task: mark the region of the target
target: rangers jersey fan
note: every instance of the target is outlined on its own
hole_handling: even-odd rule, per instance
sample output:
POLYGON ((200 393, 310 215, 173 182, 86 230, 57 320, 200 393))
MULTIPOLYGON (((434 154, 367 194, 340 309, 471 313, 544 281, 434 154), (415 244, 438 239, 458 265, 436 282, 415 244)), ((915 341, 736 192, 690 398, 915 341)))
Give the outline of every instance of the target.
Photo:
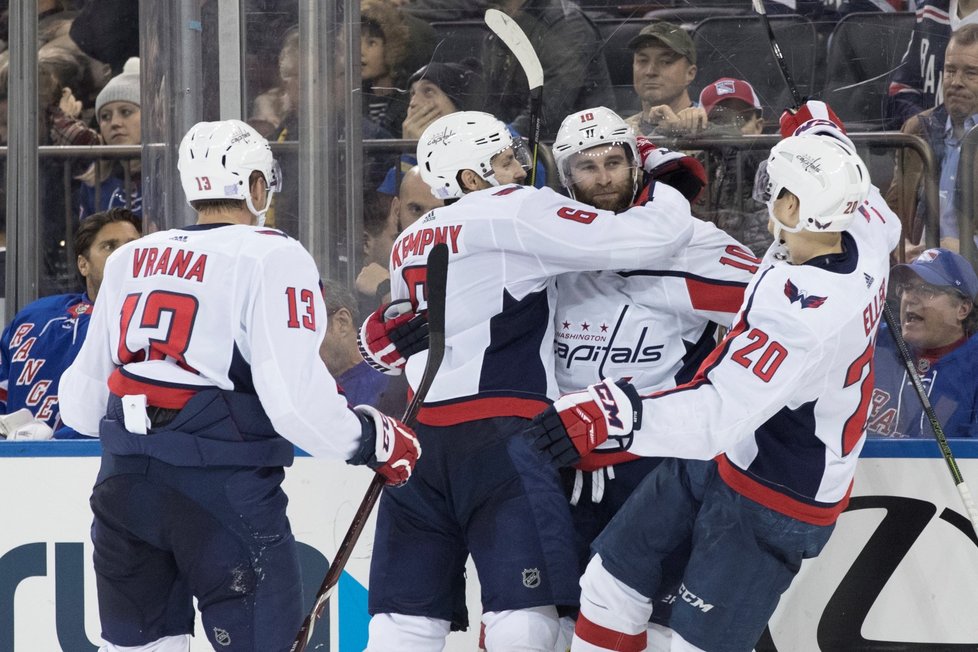
MULTIPOLYGON (((448 242, 450 252, 446 322, 446 354, 418 420, 429 425, 447 425, 494 416, 534 416, 557 395, 553 346, 554 276, 570 271, 636 269, 658 266, 686 245, 694 227, 687 203, 675 189, 657 183, 649 203, 618 214, 581 204, 545 188, 538 190, 516 185, 501 186, 467 194, 450 206, 435 209, 406 230, 394 244, 391 264, 392 300, 409 298, 417 308, 424 309, 423 287, 425 259, 432 243, 448 242)), ((412 387, 419 381, 426 355, 418 354, 409 359, 406 369, 412 387)))
POLYGON ((6 415, 25 407, 38 419, 45 422, 54 430, 60 426, 58 399, 59 382, 63 372, 73 361, 86 337, 93 304, 86 293, 44 297, 26 306, 5 329, 0 344, 0 408, 6 415))
MULTIPOLYGON (((88 339, 62 382, 75 385, 61 403, 67 421, 83 434, 97 435, 110 391, 117 396, 145 394, 149 406, 180 409, 200 389, 213 387, 257 396, 276 431, 312 454, 347 459, 357 450, 361 426, 316 353, 326 327, 326 312, 314 261, 299 243, 276 230, 239 224, 203 224, 154 233, 117 250, 108 260, 88 339), (121 329, 107 327, 114 320, 121 320, 121 329), (228 346, 215 346, 215 342, 230 342, 228 346), (350 433, 344 440, 334 433, 350 433)), ((291 463, 292 445, 282 440, 278 451, 291 463)))
POLYGON ((898 130, 908 118, 922 111, 943 104, 943 68, 946 48, 952 32, 964 25, 978 23, 978 11, 973 11, 964 17, 959 17, 959 0, 929 0, 916 8, 916 23, 906 50, 890 81, 888 95, 884 101, 884 128, 898 130))

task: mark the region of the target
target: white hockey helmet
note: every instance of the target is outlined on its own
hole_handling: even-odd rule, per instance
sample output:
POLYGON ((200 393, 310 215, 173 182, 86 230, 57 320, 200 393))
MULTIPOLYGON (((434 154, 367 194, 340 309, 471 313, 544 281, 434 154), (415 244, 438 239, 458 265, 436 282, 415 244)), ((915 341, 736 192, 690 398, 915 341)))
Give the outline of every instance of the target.
POLYGON ((420 136, 417 148, 417 156, 421 177, 429 185, 434 196, 443 200, 462 197, 463 192, 457 181, 458 173, 465 169, 473 170, 494 187, 498 185, 491 164, 492 157, 512 147, 518 159, 523 149, 521 139, 513 137, 503 122, 490 114, 476 111, 461 111, 444 116, 431 123, 420 136))
POLYGON ((212 199, 244 200, 248 208, 257 218, 260 225, 264 223, 264 216, 270 206, 273 194, 281 189, 281 171, 272 154, 267 140, 250 126, 240 120, 226 120, 214 122, 200 122, 193 126, 184 137, 180 145, 178 163, 182 186, 188 202, 212 199), (268 188, 268 196, 264 207, 258 209, 253 205, 248 181, 254 170, 263 174, 268 188))
POLYGON ((597 146, 606 145, 622 145, 631 157, 635 170, 633 176, 636 191, 640 177, 640 168, 636 137, 630 126, 615 112, 605 107, 601 106, 576 112, 566 117, 560 125, 553 147, 553 152, 561 184, 573 195, 573 181, 570 174, 569 164, 573 155, 597 146))
POLYGON ((858 208, 867 198, 870 188, 870 177, 865 164, 853 149, 830 135, 806 135, 784 138, 773 147, 767 161, 769 214, 782 231, 797 232, 803 229, 816 232, 841 231, 846 230, 854 218, 858 208), (799 223, 793 227, 785 226, 773 213, 773 203, 785 188, 799 199, 799 223))

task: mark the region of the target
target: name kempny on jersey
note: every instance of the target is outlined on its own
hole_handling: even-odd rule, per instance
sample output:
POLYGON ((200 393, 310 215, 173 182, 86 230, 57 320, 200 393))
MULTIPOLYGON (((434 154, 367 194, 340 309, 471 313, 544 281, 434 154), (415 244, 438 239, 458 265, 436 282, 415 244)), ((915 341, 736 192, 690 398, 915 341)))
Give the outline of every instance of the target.
POLYGON ((207 254, 199 254, 191 250, 180 249, 167 246, 161 250, 156 247, 137 247, 133 256, 133 277, 143 276, 164 275, 176 276, 188 280, 203 282, 207 258, 207 254))
POLYGON ((392 252, 392 263, 394 268, 400 267, 404 259, 411 255, 424 256, 429 246, 441 243, 446 243, 450 245, 452 253, 459 253, 458 239, 463 225, 450 225, 438 227, 425 227, 404 236, 396 242, 392 252))
POLYGON ((605 358, 613 364, 630 364, 658 362, 662 356, 661 351, 665 346, 661 344, 646 345, 645 341, 649 328, 644 326, 633 346, 623 342, 613 347, 614 342, 610 341, 606 344, 581 344, 571 348, 570 344, 559 340, 606 340, 606 337, 596 336, 584 337, 579 334, 556 332, 555 352, 558 360, 566 360, 566 367, 570 368, 574 362, 597 362, 605 358))

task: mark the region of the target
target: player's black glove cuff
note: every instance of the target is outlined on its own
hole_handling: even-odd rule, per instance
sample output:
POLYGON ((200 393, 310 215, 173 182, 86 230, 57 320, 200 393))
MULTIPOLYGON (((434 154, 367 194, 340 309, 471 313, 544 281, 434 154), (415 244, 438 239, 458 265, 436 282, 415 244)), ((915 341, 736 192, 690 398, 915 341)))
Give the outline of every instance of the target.
POLYGON ((571 466, 580 460, 581 456, 570 438, 555 406, 550 406, 533 418, 531 425, 525 434, 532 440, 533 445, 558 467, 571 466))

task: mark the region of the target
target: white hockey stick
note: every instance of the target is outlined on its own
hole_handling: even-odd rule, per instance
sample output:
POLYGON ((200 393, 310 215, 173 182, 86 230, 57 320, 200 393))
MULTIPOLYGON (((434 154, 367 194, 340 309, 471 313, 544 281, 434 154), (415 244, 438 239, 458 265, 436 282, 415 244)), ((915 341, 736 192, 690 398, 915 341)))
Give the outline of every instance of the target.
POLYGON ((529 146, 532 156, 530 176, 530 184, 535 186, 536 178, 537 151, 540 135, 540 115, 542 104, 542 94, 544 79, 542 67, 538 57, 527 36, 515 21, 503 12, 495 9, 487 9, 485 15, 485 23, 492 31, 508 48, 520 64, 528 81, 530 105, 530 121, 529 146))

